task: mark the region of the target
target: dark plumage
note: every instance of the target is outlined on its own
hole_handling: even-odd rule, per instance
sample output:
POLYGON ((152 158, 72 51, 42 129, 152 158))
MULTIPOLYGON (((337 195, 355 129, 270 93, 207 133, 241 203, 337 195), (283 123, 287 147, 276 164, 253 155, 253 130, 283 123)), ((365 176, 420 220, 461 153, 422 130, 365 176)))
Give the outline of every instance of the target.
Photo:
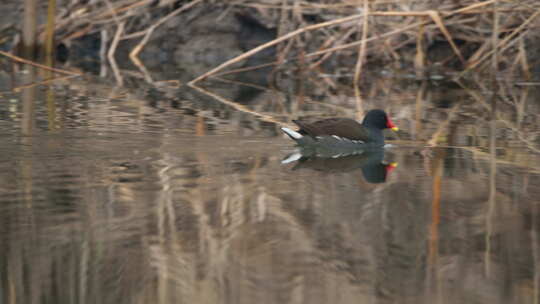
POLYGON ((384 136, 382 131, 388 127, 394 130, 398 129, 391 121, 383 110, 375 109, 368 112, 361 124, 354 120, 349 118, 330 118, 317 121, 310 123, 294 120, 293 121, 299 128, 298 132, 287 128, 281 128, 285 133, 300 144, 304 144, 317 143, 322 141, 326 143, 332 140, 336 144, 364 144, 384 145, 384 136))

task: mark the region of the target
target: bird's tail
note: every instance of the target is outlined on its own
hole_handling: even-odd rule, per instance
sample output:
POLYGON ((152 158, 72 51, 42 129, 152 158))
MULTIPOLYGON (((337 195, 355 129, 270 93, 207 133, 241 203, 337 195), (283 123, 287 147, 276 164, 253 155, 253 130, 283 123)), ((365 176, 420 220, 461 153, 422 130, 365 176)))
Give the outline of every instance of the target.
POLYGON ((283 127, 280 129, 292 139, 296 141, 304 137, 303 135, 298 132, 295 131, 291 129, 284 127, 283 127))

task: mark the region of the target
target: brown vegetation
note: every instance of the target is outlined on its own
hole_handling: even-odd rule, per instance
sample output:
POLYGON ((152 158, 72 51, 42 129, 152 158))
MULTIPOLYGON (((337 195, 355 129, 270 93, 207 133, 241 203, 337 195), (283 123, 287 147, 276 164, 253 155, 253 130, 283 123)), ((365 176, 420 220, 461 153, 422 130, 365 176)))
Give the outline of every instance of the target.
MULTIPOLYGON (((398 62, 402 66, 414 67, 417 76, 423 77, 435 67, 443 67, 444 71, 453 70, 461 73, 472 70, 483 70, 489 67, 516 73, 527 79, 534 71, 530 63, 540 51, 539 28, 540 3, 534 0, 522 1, 439 1, 436 7, 433 1, 407 1, 395 0, 373 1, 364 0, 320 1, 247 0, 226 2, 196 0, 188 1, 110 0, 95 2, 91 1, 85 4, 74 1, 67 7, 59 9, 54 21, 49 13, 49 24, 54 24, 54 29, 58 42, 66 43, 76 38, 100 32, 102 41, 102 59, 113 61, 118 44, 125 40, 135 41, 130 50, 130 59, 141 68, 145 68, 138 55, 148 43, 155 30, 175 17, 196 9, 195 13, 191 12, 188 18, 200 18, 211 8, 222 8, 224 15, 240 11, 255 18, 268 27, 277 29, 278 37, 224 63, 195 79, 196 82, 214 74, 264 49, 277 45, 278 51, 276 58, 269 58, 269 62, 276 60, 275 64, 293 60, 300 60, 310 68, 317 68, 332 54, 338 52, 351 57, 358 52, 355 79, 359 79, 363 62, 398 62), (490 64, 490 58, 496 58, 497 65, 490 64)), ((43 41, 46 27, 42 26, 40 32, 43 41)))
MULTIPOLYGON (((365 100, 390 95, 401 96, 399 100, 410 99, 404 91, 382 79, 371 79, 367 86, 364 66, 368 65, 377 71, 383 70, 398 78, 432 79, 443 74, 451 76, 466 94, 455 99, 438 127, 424 134, 412 130, 420 130, 418 123, 430 99, 438 99, 427 96, 425 82, 417 89, 415 119, 408 128, 413 135, 402 139, 419 140, 430 145, 440 145, 452 122, 461 117, 461 107, 469 103, 457 102, 469 100, 474 102, 473 113, 491 113, 491 101, 473 89, 497 92, 503 104, 509 105, 510 117, 494 117, 518 135, 518 140, 534 151, 538 151, 538 137, 536 128, 525 129, 526 121, 537 121, 536 110, 528 113, 524 110, 533 103, 529 91, 530 85, 538 85, 534 78, 539 74, 540 35, 538 30, 540 10, 540 3, 536 1, 441 1, 436 8, 432 1, 313 1, 309 2, 260 0, 254 1, 232 1, 225 4, 215 1, 156 1, 111 0, 103 2, 75 3, 68 7, 60 6, 54 22, 57 42, 67 43, 77 38, 100 33, 102 41, 102 60, 109 60, 119 84, 128 72, 119 73, 113 57, 122 42, 133 41, 128 46, 130 60, 143 72, 137 76, 157 87, 165 82, 153 81, 138 55, 144 47, 163 40, 151 38, 159 28, 176 18, 190 19, 186 24, 195 26, 195 21, 214 22, 225 26, 225 15, 243 14, 251 17, 266 28, 276 29, 277 37, 252 45, 238 55, 231 53, 229 59, 190 80, 192 85, 208 77, 223 81, 221 75, 244 72, 255 67, 234 68, 259 52, 274 49, 263 57, 264 66, 296 62, 302 71, 316 70, 300 80, 312 80, 319 91, 326 91, 323 108, 341 109, 333 114, 362 116, 365 100), (485 84, 482 71, 498 77, 502 75, 519 79, 520 83, 500 83, 496 89, 485 84), (345 70, 357 86, 352 90, 329 77, 311 77, 324 74, 326 69, 338 76, 345 70), (355 95, 354 101, 343 105, 333 93, 338 89, 346 95, 355 95), (514 84, 523 86, 520 94, 510 94, 514 84), (465 73, 475 71, 467 82, 458 81, 465 73), (219 11, 219 18, 207 18, 211 10, 219 11)), ((298 86, 298 103, 288 110, 278 98, 272 98, 273 113, 251 108, 223 95, 200 88, 196 89, 222 103, 264 121, 281 125, 303 113, 295 110, 301 108, 303 102, 312 102, 312 96, 306 96, 302 88, 311 86, 304 83, 298 86)), ((400 101, 394 100, 392 104, 383 105, 395 113, 400 101)), ((0 53, 18 61, 23 60, 6 53, 0 53)), ((44 36, 46 27, 42 26, 40 34, 44 36)), ((495 118, 483 117, 487 122, 495 118)))

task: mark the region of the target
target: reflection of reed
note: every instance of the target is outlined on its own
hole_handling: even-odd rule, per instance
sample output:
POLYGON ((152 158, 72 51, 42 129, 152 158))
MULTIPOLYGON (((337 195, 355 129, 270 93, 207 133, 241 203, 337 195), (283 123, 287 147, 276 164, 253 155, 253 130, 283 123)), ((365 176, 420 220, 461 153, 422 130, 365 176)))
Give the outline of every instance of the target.
POLYGON ((538 229, 534 229, 539 226, 538 217, 540 213, 539 212, 538 204, 531 200, 532 210, 532 221, 531 238, 532 246, 534 270, 533 285, 533 303, 538 304, 540 301, 540 239, 538 233, 538 229))
POLYGON ((444 173, 444 165, 443 163, 445 151, 441 149, 437 149, 435 152, 435 156, 432 162, 431 174, 433 179, 432 190, 431 217, 431 223, 429 229, 427 266, 428 264, 427 283, 429 288, 426 289, 426 300, 430 299, 434 294, 438 303, 441 303, 442 297, 441 274, 439 262, 439 233, 441 201, 442 181, 444 173))
MULTIPOLYGON (((275 189, 269 192, 258 180, 262 176, 254 173, 265 161, 256 159, 244 170, 245 174, 231 173, 216 172, 215 157, 207 157, 204 152, 199 154, 200 169, 206 173, 186 193, 174 195, 173 209, 181 208, 179 204, 184 205, 199 219, 195 225, 196 233, 189 238, 180 237, 174 242, 179 242, 178 250, 171 250, 173 237, 167 233, 163 248, 151 256, 159 276, 163 278, 158 284, 169 284, 169 289, 160 291, 170 296, 163 296, 162 300, 184 299, 186 301, 200 301, 212 299, 222 299, 226 302, 250 303, 296 292, 299 301, 309 295, 302 293, 305 284, 322 284, 314 278, 323 278, 313 266, 320 263, 320 259, 314 256, 306 261, 315 245, 302 221, 289 210, 283 209, 286 205, 283 199, 269 193, 275 193, 275 189), (296 253, 298 257, 292 260, 290 254, 296 253), (187 245, 194 242, 193 246, 187 245)), ((325 280, 333 279, 343 280, 340 274, 343 268, 352 272, 344 277, 357 278, 359 269, 348 269, 355 262, 340 261, 338 248, 351 248, 346 244, 335 240, 336 248, 330 248, 326 255, 331 253, 332 273, 327 276, 325 280)), ((313 202, 322 207, 325 203, 322 196, 313 202)), ((178 230, 179 235, 187 236, 187 230, 178 230)), ((327 247, 322 239, 316 246, 327 247)), ((177 220, 175 226, 180 225, 190 229, 177 220)), ((174 185, 176 181, 170 180, 169 184, 174 185)), ((182 207, 182 213, 186 213, 186 209, 182 207)), ((178 184, 169 189, 178 188, 178 184)))
MULTIPOLYGON (((22 111, 23 115, 21 122, 21 131, 23 136, 32 136, 33 132, 34 118, 34 108, 36 91, 36 87, 30 87, 22 90, 22 94, 21 98, 23 107, 22 111)), ((27 79, 27 83, 33 83, 36 78, 35 73, 35 69, 32 67, 28 67, 29 71, 27 79)))
MULTIPOLYGON (((497 87, 501 87, 499 91, 505 93, 497 97, 503 101, 512 101, 505 104, 499 104, 500 110, 494 115, 495 123, 500 122, 512 131, 527 148, 538 153, 540 150, 533 140, 538 138, 537 126, 532 126, 534 129, 527 132, 527 128, 523 125, 524 120, 525 110, 528 107, 532 113, 529 115, 536 120, 539 111, 538 107, 533 104, 526 105, 532 99, 536 98, 529 95, 529 89, 525 87, 518 90, 509 87, 503 82, 497 82, 497 87), (516 113, 515 116, 507 115, 510 113, 516 113)), ((479 94, 478 90, 474 90, 469 88, 460 82, 460 86, 462 86, 467 93, 475 102, 480 111, 491 111, 491 106, 484 96, 479 94)), ((488 91, 488 88, 480 81, 475 83, 484 91, 488 91)))
POLYGON ((24 0, 24 13, 22 31, 23 53, 25 58, 30 59, 34 59, 35 55, 37 26, 37 7, 38 1, 34 0, 24 0))
MULTIPOLYGON (((415 170, 422 160, 407 153, 399 154, 405 167, 385 188, 360 188, 345 174, 328 177, 311 174, 294 177, 279 169, 278 161, 269 161, 271 149, 237 151, 238 155, 226 155, 218 148, 222 143, 212 143, 213 150, 207 149, 203 137, 192 138, 192 150, 179 150, 177 138, 152 138, 163 146, 149 155, 157 160, 148 166, 136 159, 98 174, 86 163, 82 164, 84 175, 80 182, 94 185, 105 177, 112 186, 88 188, 83 204, 76 205, 76 214, 66 223, 60 215, 53 234, 52 247, 25 239, 18 250, 24 252, 47 251, 48 255, 29 257, 35 277, 34 294, 48 294, 49 288, 38 284, 38 278, 54 277, 54 284, 62 284, 62 298, 105 303, 162 302, 285 303, 349 303, 376 298, 391 302, 400 299, 407 303, 433 303, 429 287, 441 298, 451 292, 450 300, 460 300, 460 293, 488 300, 490 287, 500 283, 477 280, 478 294, 466 289, 456 278, 475 276, 482 248, 474 239, 485 232, 484 225, 477 225, 483 209, 477 202, 488 196, 488 190, 477 186, 485 182, 477 172, 469 171, 454 178, 444 167, 445 156, 438 154, 433 161, 433 178, 425 178, 415 170), (465 186, 476 189, 474 195, 465 195, 459 189, 465 186), (47 265, 57 265, 53 273, 47 265), (421 291, 427 291, 423 301, 421 291)), ((498 278, 503 281, 522 266, 523 262, 507 265, 500 259, 513 250, 525 254, 529 247, 522 245, 501 253, 493 252, 493 265, 501 271, 498 278)), ((21 275, 25 261, 9 255, 10 275, 21 275)), ((36 224, 45 218, 35 210, 36 224)), ((518 229, 512 233, 500 238, 511 238, 522 230, 518 229)), ((14 284, 19 292, 24 284, 19 281, 14 284)), ((10 246, 17 247, 17 241, 12 239, 10 246)))
MULTIPOLYGON (((21 130, 22 140, 27 146, 31 146, 34 129, 34 121, 35 117, 34 108, 36 92, 36 87, 30 87, 22 90, 21 98, 22 104, 22 109, 21 130)), ((21 171, 23 178, 24 192, 26 204, 30 208, 32 207, 33 197, 32 195, 33 191, 33 170, 32 157, 27 157, 21 163, 21 171)), ((36 77, 34 67, 28 67, 28 73, 25 80, 30 83, 34 81, 36 77)), ((28 150, 24 152, 30 154, 28 150)))
MULTIPOLYGON (((482 156, 483 105, 463 103, 448 122, 448 144, 462 144, 468 127, 477 129, 479 148, 435 150, 434 158, 403 147, 394 152, 400 165, 384 188, 356 184, 354 177, 342 172, 328 176, 315 173, 292 173, 279 166, 277 152, 286 149, 282 138, 270 136, 275 127, 201 97, 196 103, 172 93, 151 104, 133 97, 115 102, 100 99, 89 101, 57 98, 48 107, 58 107, 58 120, 71 128, 64 139, 57 136, 27 137, 23 157, 13 152, 14 161, 20 161, 29 204, 19 206, 12 171, 4 173, 2 186, 8 201, 2 204, 3 235, 0 248, 8 271, 2 273, 9 298, 27 302, 56 298, 65 299, 62 303, 154 303, 158 302, 287 303, 354 303, 376 299, 382 302, 432 303, 430 290, 452 303, 472 299, 485 302, 502 290, 513 295, 535 283, 531 296, 538 294, 538 271, 529 268, 531 261, 538 265, 536 231, 527 227, 531 205, 537 194, 535 169, 527 169, 530 185, 520 179, 524 172, 503 159, 496 159, 497 176, 482 156), (484 203, 494 197, 497 203, 497 218, 486 216, 484 203), (481 278, 485 252, 489 252, 490 281, 481 278), (76 127, 97 136, 71 139, 76 127), (461 116, 466 113, 478 113, 473 121, 461 116), (178 108, 168 105, 178 100, 178 108), (248 134, 247 139, 233 134, 248 134)), ((380 106, 383 89, 396 99, 387 106, 400 117, 400 122, 421 125, 417 138, 425 142, 438 130, 439 115, 450 111, 436 106, 437 96, 427 100, 402 91, 382 80, 366 101, 366 107, 380 106)), ((300 114, 327 113, 329 108, 308 100, 297 108, 300 114)), ((268 115, 274 105, 269 97, 245 108, 268 115)), ((343 109, 354 105, 354 98, 345 94, 325 98, 343 109)), ((529 110, 518 120, 525 123, 535 117, 529 110)), ((34 111, 24 119, 27 123, 46 111, 34 111)), ((496 139, 493 132, 489 134, 490 148, 496 139)), ((535 155, 526 158, 531 164, 535 155)))
POLYGON ((486 246, 486 250, 484 260, 485 268, 484 270, 487 278, 491 277, 491 241, 493 230, 494 213, 496 205, 496 195, 497 191, 496 186, 496 177, 497 173, 496 160, 496 141, 497 127, 496 125, 497 109, 496 105, 498 96, 494 95, 491 101, 492 103, 491 108, 490 135, 489 148, 490 158, 489 165, 490 163, 489 172, 489 197, 487 203, 488 204, 486 218, 486 234, 485 238, 486 246))

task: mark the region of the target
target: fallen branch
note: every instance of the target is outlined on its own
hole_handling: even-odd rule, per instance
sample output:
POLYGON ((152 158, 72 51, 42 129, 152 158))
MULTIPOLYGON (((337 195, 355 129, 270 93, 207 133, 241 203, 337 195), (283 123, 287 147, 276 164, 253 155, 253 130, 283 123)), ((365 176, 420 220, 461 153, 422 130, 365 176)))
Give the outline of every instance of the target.
POLYGON ((236 110, 241 112, 250 114, 265 122, 270 122, 280 126, 292 127, 294 126, 278 121, 273 117, 269 115, 263 114, 256 111, 252 110, 245 106, 229 100, 223 97, 201 88, 190 82, 188 86, 208 96, 212 97, 218 101, 224 104, 232 107, 236 110))
POLYGON ((42 81, 30 83, 31 84, 27 84, 13 88, 14 93, 15 92, 19 92, 23 90, 24 89, 26 89, 41 85, 47 85, 51 83, 56 81, 69 79, 72 78, 80 76, 78 75, 65 75, 63 76, 55 77, 46 79, 42 81))
POLYGON ((79 73, 66 70, 54 68, 34 62, 25 59, 8 53, 0 50, 0 55, 6 56, 7 57, 15 61, 22 63, 27 64, 46 70, 54 72, 59 73, 79 76, 83 74, 79 73))

